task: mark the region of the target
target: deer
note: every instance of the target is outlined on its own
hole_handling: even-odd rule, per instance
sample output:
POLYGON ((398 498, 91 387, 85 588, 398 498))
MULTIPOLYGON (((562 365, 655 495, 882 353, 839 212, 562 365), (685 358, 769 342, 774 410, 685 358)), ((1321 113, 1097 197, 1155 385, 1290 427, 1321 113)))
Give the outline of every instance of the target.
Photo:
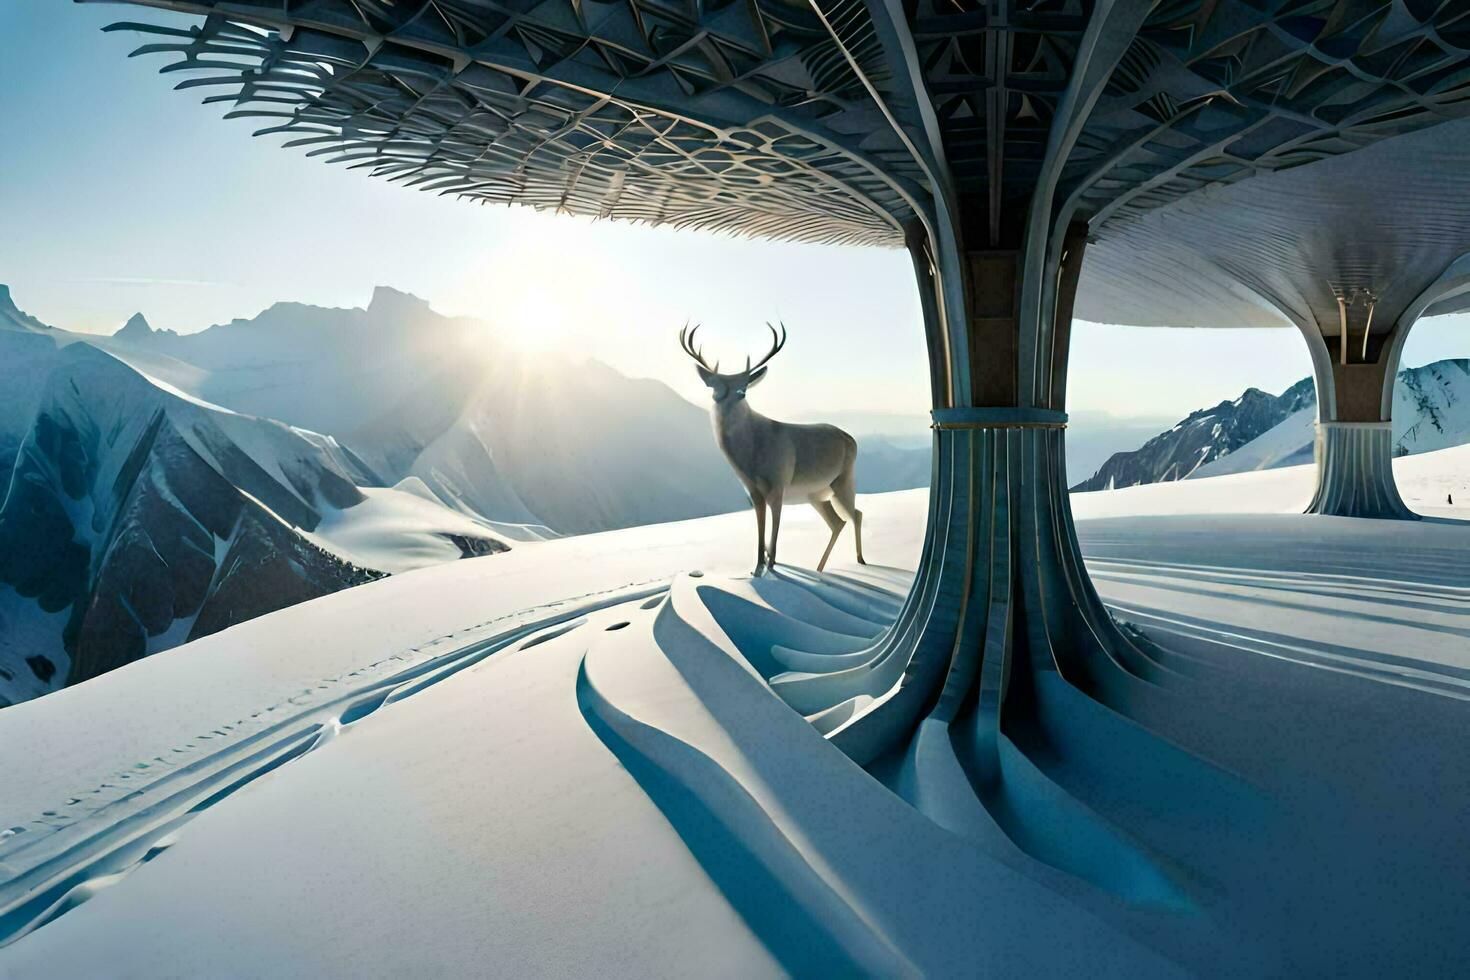
POLYGON ((713 408, 711 415, 716 442, 749 495, 757 520, 757 556, 754 577, 775 568, 782 509, 788 497, 809 502, 830 529, 830 538, 816 568, 822 572, 846 523, 853 523, 857 563, 865 564, 861 540, 862 512, 856 507, 854 473, 858 444, 850 434, 831 424, 796 424, 773 420, 753 410, 746 399, 747 390, 765 378, 768 363, 785 347, 787 332, 783 322, 779 333, 767 322, 773 338, 770 351, 754 364, 748 355, 743 372, 720 374, 718 360, 711 366, 696 343, 697 325, 691 330, 687 324, 679 332, 680 347, 695 361, 700 378, 712 390, 713 408), (766 508, 771 512, 770 548, 766 549, 766 508))

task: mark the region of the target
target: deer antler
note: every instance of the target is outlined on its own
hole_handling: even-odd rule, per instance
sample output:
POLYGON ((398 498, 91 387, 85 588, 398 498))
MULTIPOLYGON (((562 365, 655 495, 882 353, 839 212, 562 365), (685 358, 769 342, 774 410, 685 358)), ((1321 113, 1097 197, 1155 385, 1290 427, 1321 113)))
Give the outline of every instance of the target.
POLYGON ((779 336, 775 327, 767 322, 766 325, 773 335, 773 345, 771 350, 753 365, 747 357, 747 372, 753 371, 767 364, 785 345, 787 338, 787 332, 783 322, 781 323, 779 336))
POLYGON ((679 330, 679 337, 681 348, 703 368, 712 373, 718 373, 719 361, 712 366, 703 358, 702 349, 694 346, 695 336, 701 325, 695 325, 691 331, 686 320, 685 326, 679 330))

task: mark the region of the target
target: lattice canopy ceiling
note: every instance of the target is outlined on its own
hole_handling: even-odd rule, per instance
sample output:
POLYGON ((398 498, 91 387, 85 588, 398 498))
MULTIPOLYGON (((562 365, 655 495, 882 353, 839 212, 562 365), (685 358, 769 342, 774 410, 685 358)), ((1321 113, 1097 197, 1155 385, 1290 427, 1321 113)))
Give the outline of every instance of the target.
MULTIPOLYGON (((194 28, 118 24, 153 36, 139 52, 172 56, 163 71, 184 74, 182 82, 315 154, 421 188, 488 202, 514 202, 590 215, 809 241, 897 245, 907 222, 930 209, 942 183, 967 211, 987 215, 991 247, 1022 216, 1047 153, 1052 123, 1094 22, 1131 3, 1141 12, 1060 171, 1057 199, 1088 221, 1097 247, 1126 238, 1167 249, 1171 242, 1124 232, 1151 212, 1249 177, 1309 165, 1470 114, 1470 2, 1453 0, 1097 0, 793 0, 122 0, 202 16, 194 28)), ((1452 229, 1443 249, 1470 248, 1470 233, 1452 229)))
POLYGON ((1199 190, 1332 157, 1427 126, 1470 115, 1470 4, 1460 0, 1165 0, 1157 5, 1115 71, 1068 166, 1098 226, 1135 216, 1199 190))
POLYGON ((232 104, 230 116, 262 119, 261 133, 286 133, 313 153, 422 188, 490 202, 514 202, 584 214, 815 241, 892 244, 901 240, 900 223, 914 213, 904 197, 922 194, 917 172, 815 12, 807 4, 770 0, 706 3, 441 0, 240 0, 232 2, 152 0, 145 5, 207 15, 194 29, 120 24, 155 36, 140 52, 175 56, 164 71, 189 73, 179 87, 207 90, 208 100, 232 104))

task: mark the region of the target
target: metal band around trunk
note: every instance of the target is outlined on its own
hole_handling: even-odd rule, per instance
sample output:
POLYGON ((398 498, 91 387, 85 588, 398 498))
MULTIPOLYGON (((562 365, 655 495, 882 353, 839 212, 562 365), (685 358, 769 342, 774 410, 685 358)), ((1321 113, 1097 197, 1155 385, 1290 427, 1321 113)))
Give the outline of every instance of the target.
POLYGON ((967 429, 1028 429, 1032 428, 1061 429, 1067 426, 1067 413, 1058 410, 1022 407, 964 407, 936 409, 932 411, 932 428, 944 430, 967 429))

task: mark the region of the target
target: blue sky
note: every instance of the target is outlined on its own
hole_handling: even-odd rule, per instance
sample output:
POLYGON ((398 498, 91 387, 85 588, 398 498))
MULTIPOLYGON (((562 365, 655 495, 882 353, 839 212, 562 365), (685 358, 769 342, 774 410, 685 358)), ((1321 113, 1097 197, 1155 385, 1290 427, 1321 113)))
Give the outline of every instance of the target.
MULTIPOLYGON (((173 92, 158 57, 127 58, 139 36, 100 30, 116 20, 168 21, 167 15, 122 5, 76 5, 60 0, 2 0, 0 15, 0 109, 11 143, 0 153, 1 281, 10 284, 17 304, 42 320, 69 329, 110 332, 141 309, 155 326, 187 332, 256 312, 282 299, 332 306, 362 306, 377 283, 423 295, 441 312, 479 316, 519 344, 598 356, 626 373, 662 378, 693 399, 704 395, 672 338, 686 317, 706 324, 710 347, 732 360, 764 343, 763 321, 784 318, 793 338, 761 392, 763 409, 808 417, 830 408, 919 413, 927 409, 927 377, 911 266, 901 251, 791 245, 592 221, 516 208, 488 208, 402 188, 280 149, 276 140, 251 138, 249 121, 221 121, 222 107, 200 105, 196 92, 173 92)), ((1071 408, 1172 419, 1255 386, 1277 392, 1310 371, 1304 344, 1294 331, 1151 330, 1078 324, 1072 357, 1071 408)), ((1406 364, 1470 354, 1470 320, 1456 317, 1422 323, 1410 340, 1406 364)))

